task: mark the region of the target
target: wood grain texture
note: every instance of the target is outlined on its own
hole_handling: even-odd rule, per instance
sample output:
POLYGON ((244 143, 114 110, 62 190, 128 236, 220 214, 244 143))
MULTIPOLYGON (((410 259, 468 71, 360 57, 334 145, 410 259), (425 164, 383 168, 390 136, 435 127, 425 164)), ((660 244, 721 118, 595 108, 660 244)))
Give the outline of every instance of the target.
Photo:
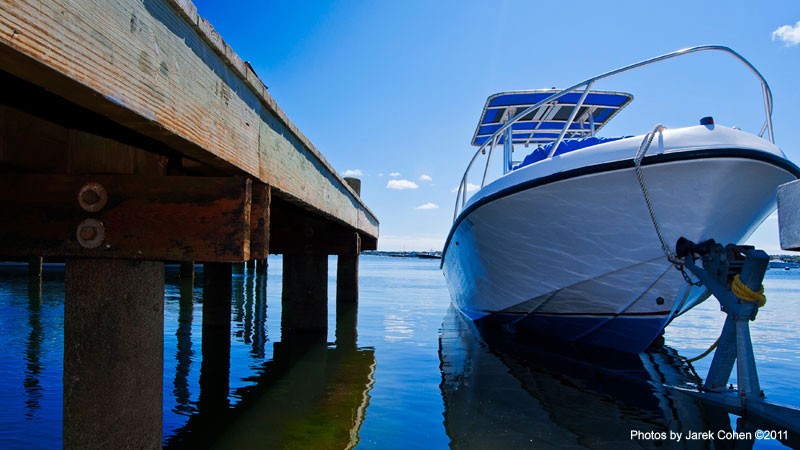
POLYGON ((43 256, 136 259, 140 260, 232 262, 250 259, 250 244, 251 180, 235 177, 221 178, 177 177, 151 177, 120 175, 67 176, 55 175, 4 175, 0 182, 0 240, 0 248, 5 256, 43 256), (94 214, 80 208, 77 195, 83 185, 90 182, 100 183, 108 193, 108 201, 103 209, 94 214), (102 223, 105 231, 104 239, 98 248, 84 248, 76 237, 79 226, 85 219, 96 219, 102 223))
POLYGON ((205 20, 198 16, 194 4, 185 0, 113 0, 53 1, 19 0, 0 3, 0 69, 30 81, 88 109, 99 113, 192 158, 226 173, 239 171, 273 187, 275 194, 296 200, 318 213, 373 238, 378 236, 378 220, 317 150, 280 109, 256 74, 233 51, 205 20))
POLYGON ((254 183, 252 187, 252 207, 250 220, 251 224, 250 235, 250 256, 251 260, 261 260, 266 259, 269 253, 270 229, 270 214, 271 192, 270 186, 259 183, 254 183))
POLYGON ((361 237, 357 232, 349 228, 310 214, 296 206, 278 199, 272 199, 270 210, 270 237, 269 252, 273 254, 336 255, 357 255, 361 249, 361 237))

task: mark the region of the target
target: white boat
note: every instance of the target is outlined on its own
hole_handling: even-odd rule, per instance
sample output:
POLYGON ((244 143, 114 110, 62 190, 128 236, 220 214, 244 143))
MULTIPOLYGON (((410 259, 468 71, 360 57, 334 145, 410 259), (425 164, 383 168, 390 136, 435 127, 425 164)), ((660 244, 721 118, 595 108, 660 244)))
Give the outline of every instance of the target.
POLYGON ((489 96, 472 142, 478 148, 463 177, 458 191, 454 220, 443 250, 442 267, 453 303, 479 325, 502 325, 506 330, 532 334, 532 338, 555 339, 637 353, 649 346, 673 319, 709 296, 706 288, 696 285, 673 252, 679 236, 698 243, 712 238, 721 243, 743 243, 776 207, 776 186, 800 178, 800 171, 774 143, 771 118, 772 100, 770 89, 761 74, 743 57, 725 46, 700 46, 666 54, 593 77, 566 89, 507 92, 489 96), (676 128, 657 127, 642 134, 619 138, 600 138, 595 134, 634 98, 628 93, 591 90, 597 81, 650 64, 688 54, 709 51, 725 52, 744 64, 756 76, 762 89, 766 119, 758 135, 714 124, 712 118, 704 118, 699 125, 676 128), (467 199, 471 171, 480 155, 487 155, 479 190, 467 199), (502 176, 487 183, 494 149, 502 148, 502 176), (538 147, 520 163, 513 160, 514 151, 530 145, 538 147))

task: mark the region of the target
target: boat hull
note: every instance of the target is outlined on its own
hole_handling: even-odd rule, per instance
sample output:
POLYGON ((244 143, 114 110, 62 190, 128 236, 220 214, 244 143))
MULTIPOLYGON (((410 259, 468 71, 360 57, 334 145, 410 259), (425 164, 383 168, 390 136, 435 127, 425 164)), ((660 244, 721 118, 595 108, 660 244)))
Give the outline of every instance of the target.
MULTIPOLYGON (((630 158, 554 172, 545 176, 516 176, 518 181, 477 196, 457 218, 446 243, 442 266, 453 302, 471 319, 481 323, 502 325, 511 330, 634 353, 641 351, 654 341, 673 318, 708 296, 704 288, 688 286, 681 273, 666 260, 630 158)), ((675 151, 646 157, 642 168, 655 213, 665 241, 672 246, 681 235, 696 242, 711 238, 723 243, 742 243, 775 208, 775 190, 778 185, 796 179, 796 168, 779 156, 759 150, 733 148, 675 151)))

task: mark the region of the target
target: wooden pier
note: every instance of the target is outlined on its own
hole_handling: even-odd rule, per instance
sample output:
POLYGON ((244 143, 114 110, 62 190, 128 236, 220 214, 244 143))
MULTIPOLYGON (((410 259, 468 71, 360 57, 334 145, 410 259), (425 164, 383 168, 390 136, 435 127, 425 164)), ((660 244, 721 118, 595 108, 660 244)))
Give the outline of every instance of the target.
POLYGON ((283 305, 290 313, 289 331, 324 331, 327 326, 327 256, 338 255, 337 303, 345 310, 357 302, 358 254, 377 247, 378 222, 355 189, 338 174, 278 106, 250 65, 240 59, 188 0, 21 0, 0 3, 0 228, 0 257, 30 261, 32 277, 41 273, 41 258, 66 260, 64 411, 64 446, 70 448, 155 448, 161 446, 161 394, 163 363, 163 294, 165 262, 181 262, 181 276, 192 277, 194 263, 204 264, 203 333, 230 340, 231 264, 256 260, 262 270, 268 254, 284 254, 283 305))

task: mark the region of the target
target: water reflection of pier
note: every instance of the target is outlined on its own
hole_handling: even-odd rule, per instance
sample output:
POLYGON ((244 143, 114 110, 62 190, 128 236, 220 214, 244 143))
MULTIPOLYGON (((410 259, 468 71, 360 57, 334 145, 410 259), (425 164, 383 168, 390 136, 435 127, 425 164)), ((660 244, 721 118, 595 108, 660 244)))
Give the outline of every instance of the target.
POLYGON ((192 339, 192 327, 194 312, 194 278, 192 273, 191 277, 182 277, 179 281, 179 310, 178 325, 176 333, 177 348, 175 357, 177 362, 173 384, 173 393, 177 405, 176 412, 188 415, 193 411, 189 386, 189 374, 195 354, 192 339))
MULTIPOLYGON (((189 374, 192 363, 197 360, 192 349, 193 279, 179 279, 180 307, 176 355, 177 361, 173 393, 179 412, 190 416, 189 420, 165 442, 166 448, 193 448, 213 446, 217 448, 282 448, 290 443, 301 448, 352 448, 357 444, 359 430, 368 405, 375 366, 374 349, 356 347, 356 310, 352 302, 341 302, 348 307, 337 308, 336 343, 328 344, 325 331, 282 331, 280 341, 273 343, 271 359, 265 361, 254 375, 245 380, 245 386, 230 391, 230 347, 218 345, 223 341, 221 327, 204 327, 198 401, 192 403, 189 388, 189 374)), ((265 359, 267 335, 266 321, 267 317, 266 274, 256 275, 252 267, 242 270, 234 270, 232 323, 238 329, 228 330, 229 336, 248 346, 251 360, 265 359)), ((283 325, 295 322, 285 311, 281 319, 283 325)))
MULTIPOLYGON (((166 368, 163 381, 168 429, 166 444, 173 448, 206 447, 211 441, 217 446, 281 446, 289 441, 311 447, 347 448, 358 442, 360 428, 366 412, 376 363, 373 348, 357 348, 356 309, 352 298, 337 310, 335 342, 327 342, 328 332, 281 331, 279 322, 292 323, 291 318, 281 314, 283 302, 273 294, 273 307, 267 308, 267 274, 256 274, 253 269, 234 270, 231 286, 240 293, 232 295, 231 327, 226 335, 202 326, 203 269, 198 267, 197 278, 178 278, 176 270, 167 267, 166 315, 171 325, 167 327, 166 368), (277 314, 268 321, 267 310, 277 314)), ((19 323, 19 329, 10 332, 10 340, 20 342, 19 360, 12 360, 13 373, 4 374, 16 380, 10 398, 20 398, 16 416, 4 433, 24 422, 37 431, 36 438, 17 436, 35 447, 38 441, 47 447, 57 445, 61 433, 60 350, 53 350, 53 342, 60 342, 63 299, 63 265, 52 266, 40 277, 28 278, 25 265, 0 264, 0 293, 7 318, 19 323)), ((115 404, 100 408, 92 413, 114 416, 120 406, 115 404)), ((63 420, 64 428, 75 427, 68 415, 63 420)))
POLYGON ((40 360, 44 336, 44 332, 41 319, 42 293, 42 281, 40 277, 31 277, 28 281, 28 304, 29 318, 28 323, 30 330, 26 343, 26 366, 24 384, 26 395, 26 418, 32 418, 40 406, 42 391, 39 380, 42 369, 40 360))

